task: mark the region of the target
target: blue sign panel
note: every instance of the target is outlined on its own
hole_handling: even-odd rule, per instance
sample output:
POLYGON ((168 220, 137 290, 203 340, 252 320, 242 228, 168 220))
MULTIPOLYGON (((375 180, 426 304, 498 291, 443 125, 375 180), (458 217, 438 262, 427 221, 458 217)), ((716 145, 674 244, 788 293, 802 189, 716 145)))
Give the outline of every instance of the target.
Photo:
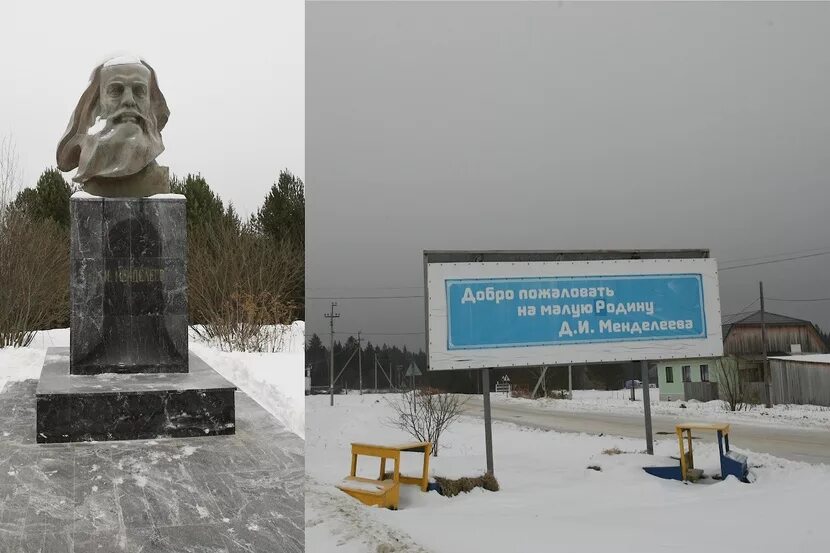
POLYGON ((445 281, 447 300, 448 345, 449 350, 630 341, 638 340, 703 339, 707 337, 702 280, 701 274, 662 274, 658 275, 593 276, 534 278, 454 279, 445 281))

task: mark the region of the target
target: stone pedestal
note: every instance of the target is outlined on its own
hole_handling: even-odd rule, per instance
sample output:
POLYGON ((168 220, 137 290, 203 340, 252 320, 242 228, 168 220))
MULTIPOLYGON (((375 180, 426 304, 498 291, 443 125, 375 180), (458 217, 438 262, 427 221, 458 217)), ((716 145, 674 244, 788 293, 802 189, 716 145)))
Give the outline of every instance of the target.
POLYGON ((36 392, 37 404, 37 442, 43 443, 184 437, 235 434, 235 387, 195 355, 190 355, 190 371, 183 373, 155 373, 71 375, 69 371, 69 351, 65 348, 49 348, 36 392))
POLYGON ((201 436, 235 433, 234 392, 236 388, 188 350, 186 255, 187 248, 185 198, 178 195, 158 195, 145 198, 104 198, 77 192, 71 199, 70 349, 49 349, 37 389, 37 441, 43 443, 201 436))
POLYGON ((187 372, 187 339, 186 232, 185 199, 175 195, 146 198, 102 198, 81 193, 73 195, 70 204, 71 236, 71 274, 70 279, 71 335, 70 374, 157 372, 187 372))

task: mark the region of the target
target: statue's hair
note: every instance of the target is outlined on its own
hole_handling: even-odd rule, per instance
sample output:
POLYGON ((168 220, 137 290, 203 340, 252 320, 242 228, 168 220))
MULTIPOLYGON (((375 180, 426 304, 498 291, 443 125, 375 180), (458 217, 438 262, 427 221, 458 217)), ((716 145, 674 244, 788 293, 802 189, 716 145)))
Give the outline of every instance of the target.
MULTIPOLYGON (((57 147, 57 168, 66 172, 78 167, 81 150, 79 139, 93 123, 98 107, 100 95, 100 76, 104 63, 93 69, 89 84, 81 96, 77 105, 73 112, 68 126, 57 147)), ((169 118, 170 112, 165 99, 158 86, 155 72, 151 66, 143 60, 139 61, 150 70, 150 84, 149 88, 150 102, 150 109, 156 120, 156 127, 159 132, 164 128, 169 118)))

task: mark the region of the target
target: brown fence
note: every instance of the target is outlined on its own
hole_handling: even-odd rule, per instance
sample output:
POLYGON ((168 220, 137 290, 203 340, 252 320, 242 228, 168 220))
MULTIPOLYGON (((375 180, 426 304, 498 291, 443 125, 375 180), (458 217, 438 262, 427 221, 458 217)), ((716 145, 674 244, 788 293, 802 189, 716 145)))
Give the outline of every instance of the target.
POLYGON ((684 396, 686 400, 696 400, 706 402, 719 399, 718 386, 716 382, 684 382, 684 396))
POLYGON ((769 359, 770 367, 773 403, 808 404, 830 406, 830 364, 796 362, 787 360, 769 359))
POLYGON ((741 387, 744 393, 744 399, 747 404, 756 404, 761 405, 765 404, 766 392, 764 382, 750 381, 752 382, 742 382, 741 387))

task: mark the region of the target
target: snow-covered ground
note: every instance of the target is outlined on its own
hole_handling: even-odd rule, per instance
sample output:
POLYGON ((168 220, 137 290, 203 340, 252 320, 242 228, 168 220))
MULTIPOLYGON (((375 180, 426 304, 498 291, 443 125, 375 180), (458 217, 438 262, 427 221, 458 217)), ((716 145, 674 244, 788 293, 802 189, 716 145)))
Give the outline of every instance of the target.
MULTIPOLYGON (((643 448, 643 440, 540 431, 505 423, 494 422, 495 472, 502 490, 494 493, 481 490, 451 498, 403 486, 399 511, 366 507, 333 487, 350 471, 350 441, 393 443, 412 440, 405 434, 382 423, 394 413, 383 395, 343 395, 335 397, 335 407, 329 407, 327 396, 309 396, 307 403, 308 434, 306 444, 306 542, 308 551, 356 553, 427 552, 530 552, 543 551, 592 552, 625 551, 720 552, 750 551, 754 553, 791 551, 816 552, 827 550, 824 507, 830 494, 830 466, 789 461, 745 450, 757 480, 751 485, 732 479, 690 485, 654 478, 640 469, 646 465, 676 465, 677 445, 673 439, 658 439, 654 458, 637 452, 643 448), (615 446, 627 454, 607 455, 602 452, 615 446), (599 465, 601 472, 586 468, 599 465)), ((483 425, 480 420, 465 417, 456 422, 442 439, 438 458, 432 458, 430 474, 453 477, 481 475, 485 469, 483 425)), ((695 465, 710 474, 719 473, 716 446, 702 443, 695 450, 695 465)), ((377 472, 376 461, 367 459, 357 473, 371 476, 377 472)), ((418 458, 405 459, 404 471, 418 472, 418 458)))
POLYGON ((295 322, 287 331, 282 352, 275 353, 225 352, 198 341, 198 337, 191 331, 190 348, 221 374, 286 425, 288 429, 302 437, 305 437, 304 322, 295 322))
MULTIPOLYGON (((272 414, 290 430, 303 438, 305 434, 304 367, 304 322, 298 321, 285 329, 282 352, 271 353, 225 352, 202 341, 194 331, 190 333, 190 348, 221 374, 272 414)), ((0 392, 9 380, 39 379, 46 348, 69 345, 69 329, 54 329, 37 333, 29 348, 0 348, 0 392)))
MULTIPOLYGON (((770 424, 806 427, 830 427, 830 407, 811 405, 776 405, 768 410, 763 406, 754 406, 750 409, 732 412, 724 408, 724 402, 719 400, 707 402, 692 401, 659 401, 659 389, 650 388, 650 401, 652 415, 671 415, 685 417, 692 419, 708 419, 726 422, 751 422, 755 424, 770 424)), ((612 413, 643 413, 642 390, 638 388, 635 392, 636 401, 630 401, 630 390, 574 390, 572 400, 543 398, 534 400, 519 398, 509 398, 504 394, 491 394, 491 400, 509 404, 519 404, 547 410, 580 411, 590 411, 612 413)))

